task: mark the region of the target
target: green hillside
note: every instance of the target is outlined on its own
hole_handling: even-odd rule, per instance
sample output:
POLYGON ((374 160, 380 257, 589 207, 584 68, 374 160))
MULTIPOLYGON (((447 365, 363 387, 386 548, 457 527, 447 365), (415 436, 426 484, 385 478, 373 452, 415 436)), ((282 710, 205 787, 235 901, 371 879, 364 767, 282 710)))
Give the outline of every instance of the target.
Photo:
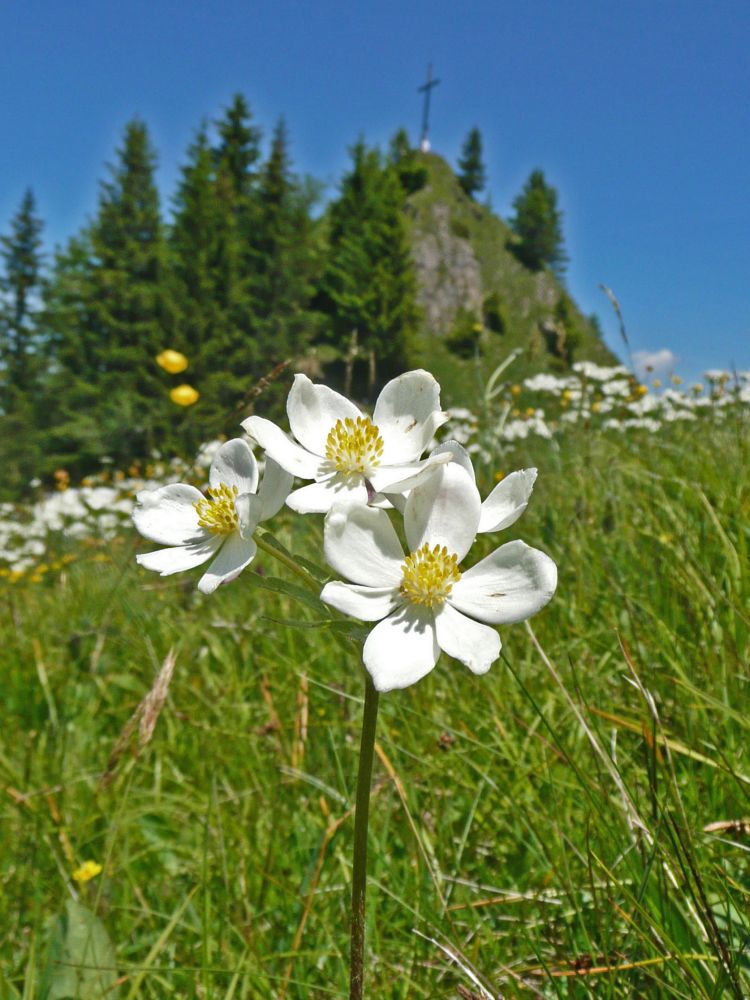
POLYGON ((586 359, 602 364, 615 364, 618 360, 604 344, 594 324, 582 314, 551 270, 531 271, 511 251, 515 237, 508 225, 488 208, 473 201, 463 192, 451 167, 439 155, 419 153, 419 162, 428 169, 427 185, 409 197, 406 209, 418 282, 418 297, 423 316, 415 347, 414 362, 430 369, 442 384, 447 403, 475 396, 479 384, 484 384, 497 365, 518 347, 522 350, 507 373, 515 381, 539 371, 567 371, 574 361, 586 359))

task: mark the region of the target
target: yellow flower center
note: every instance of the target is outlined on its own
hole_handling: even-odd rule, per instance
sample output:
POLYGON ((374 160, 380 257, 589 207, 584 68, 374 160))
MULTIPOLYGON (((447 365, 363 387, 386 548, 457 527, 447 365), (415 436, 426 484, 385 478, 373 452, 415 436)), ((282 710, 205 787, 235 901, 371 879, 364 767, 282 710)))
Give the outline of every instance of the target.
POLYGON ((326 442, 325 454, 339 472, 348 473, 364 473, 379 465, 384 446, 378 427, 372 423, 369 417, 361 417, 356 419, 348 418, 338 421, 329 433, 326 442))
POLYGON ((407 557, 402 566, 402 581, 399 589, 401 594, 411 603, 430 607, 441 607, 452 591, 452 587, 461 577, 457 556, 448 552, 445 546, 434 545, 431 549, 426 542, 418 550, 407 557))
POLYGON ((196 502, 194 508, 198 515, 200 526, 214 534, 228 535, 239 528, 239 522, 235 505, 235 498, 238 494, 237 485, 229 486, 223 483, 218 486, 207 490, 207 496, 196 502))

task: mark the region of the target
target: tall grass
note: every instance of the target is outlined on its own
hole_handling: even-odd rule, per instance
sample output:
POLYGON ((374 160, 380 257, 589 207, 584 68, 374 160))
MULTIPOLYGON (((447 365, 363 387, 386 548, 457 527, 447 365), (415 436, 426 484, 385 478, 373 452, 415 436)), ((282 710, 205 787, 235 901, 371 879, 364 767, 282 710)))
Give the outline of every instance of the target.
MULTIPOLYGON (((572 433, 559 443, 533 439, 496 460, 504 471, 534 464, 541 470, 530 508, 505 537, 520 537, 552 554, 561 569, 557 597, 530 625, 503 629, 504 654, 487 677, 476 677, 446 657, 420 685, 382 697, 370 827, 369 996, 397 1000, 449 997, 739 998, 750 994, 748 850, 750 846, 749 537, 748 426, 735 416, 716 425, 618 437, 572 433)), ((314 606, 266 588, 250 572, 206 601, 185 576, 159 580, 134 567, 132 538, 123 538, 106 563, 81 560, 48 584, 5 584, 2 593, 3 698, 0 710, 0 997, 37 997, 48 923, 74 893, 99 914, 115 946, 121 998, 317 998, 346 996, 352 809, 363 678, 356 652, 335 639, 314 606), (145 749, 121 756, 109 784, 99 781, 119 735, 173 646, 177 663, 166 706, 145 749), (105 866, 99 878, 78 886, 70 874, 86 858, 105 866)), ((321 529, 317 518, 282 519, 278 536, 292 551, 315 558, 321 529)), ((257 572, 281 578, 286 574, 263 555, 257 572)))

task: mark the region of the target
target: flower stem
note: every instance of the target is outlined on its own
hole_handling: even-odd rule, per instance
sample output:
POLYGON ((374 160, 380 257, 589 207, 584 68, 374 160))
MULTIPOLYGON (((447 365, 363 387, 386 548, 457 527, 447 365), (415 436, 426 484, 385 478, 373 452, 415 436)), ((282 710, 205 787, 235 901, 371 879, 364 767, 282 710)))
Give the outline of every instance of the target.
POLYGON ((321 584, 316 581, 313 576, 291 557, 275 546, 266 541, 264 536, 270 534, 264 530, 262 534, 258 531, 253 533, 253 539, 260 549, 277 560, 289 569, 296 575, 301 578, 308 587, 317 594, 321 591, 321 584))
POLYGON ((350 1000, 362 1000, 364 993, 365 906, 367 867, 367 843, 370 793, 379 695, 373 684, 371 677, 367 674, 361 738, 356 797, 352 886, 352 908, 350 964, 350 1000))

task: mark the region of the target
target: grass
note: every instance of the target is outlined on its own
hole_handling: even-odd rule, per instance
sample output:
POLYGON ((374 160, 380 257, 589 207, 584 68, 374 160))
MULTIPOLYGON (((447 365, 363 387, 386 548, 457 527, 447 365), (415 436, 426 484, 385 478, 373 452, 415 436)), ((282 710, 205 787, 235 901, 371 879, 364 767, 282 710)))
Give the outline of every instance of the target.
MULTIPOLYGON (((504 628, 502 660, 483 678, 446 659, 419 685, 381 697, 370 831, 369 996, 405 1000, 482 996, 565 998, 738 998, 750 994, 748 866, 750 798, 748 637, 750 625, 748 427, 735 417, 695 433, 688 425, 624 437, 571 432, 560 444, 534 439, 496 459, 505 471, 535 463, 541 472, 529 510, 502 538, 520 537, 550 553, 561 568, 557 597, 530 625, 504 628), (736 822, 706 834, 704 826, 736 822)), ((163 580, 135 568, 130 535, 111 548, 109 562, 82 560, 44 584, 3 584, 0 638, 4 649, 0 747, 0 998, 40 997, 48 926, 74 893, 99 915, 115 947, 120 999, 173 997, 225 999, 346 997, 353 799, 363 681, 356 648, 317 622, 325 613, 250 573, 206 601, 188 575, 163 580), (122 756, 107 787, 99 781, 120 733, 173 647, 177 664, 166 704, 147 747, 122 756), (78 887, 70 873, 88 858, 105 866, 100 877, 78 887)), ((320 519, 283 517, 271 526, 293 552, 317 559, 320 519)), ((258 571, 287 580, 287 571, 262 553, 258 571)))

